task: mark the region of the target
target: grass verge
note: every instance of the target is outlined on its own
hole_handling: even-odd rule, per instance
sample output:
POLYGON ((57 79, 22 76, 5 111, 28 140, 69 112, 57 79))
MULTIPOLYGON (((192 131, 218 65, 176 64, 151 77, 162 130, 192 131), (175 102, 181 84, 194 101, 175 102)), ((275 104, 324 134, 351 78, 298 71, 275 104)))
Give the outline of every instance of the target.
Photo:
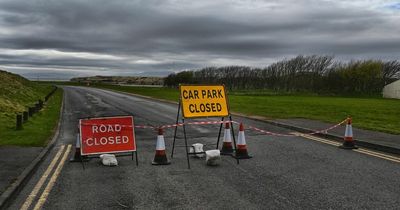
POLYGON ((15 118, 12 124, 11 122, 10 124, 9 119, 3 118, 0 119, 0 125, 4 125, 0 127, 0 145, 32 146, 45 146, 47 142, 53 133, 57 123, 59 119, 59 115, 60 109, 62 102, 62 96, 63 94, 61 89, 58 89, 48 101, 44 107, 40 112, 35 114, 33 117, 29 118, 28 122, 23 124, 23 130, 15 130, 15 118))

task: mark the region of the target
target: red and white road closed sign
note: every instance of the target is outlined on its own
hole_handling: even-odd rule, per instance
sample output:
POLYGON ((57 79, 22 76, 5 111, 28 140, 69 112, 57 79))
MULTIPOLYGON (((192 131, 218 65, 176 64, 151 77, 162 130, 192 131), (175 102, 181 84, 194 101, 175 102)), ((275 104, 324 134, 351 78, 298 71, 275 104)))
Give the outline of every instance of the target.
POLYGON ((108 153, 131 152, 136 151, 133 117, 131 116, 121 116, 119 117, 91 118, 92 119, 81 119, 79 123, 80 127, 81 154, 86 155, 108 153))

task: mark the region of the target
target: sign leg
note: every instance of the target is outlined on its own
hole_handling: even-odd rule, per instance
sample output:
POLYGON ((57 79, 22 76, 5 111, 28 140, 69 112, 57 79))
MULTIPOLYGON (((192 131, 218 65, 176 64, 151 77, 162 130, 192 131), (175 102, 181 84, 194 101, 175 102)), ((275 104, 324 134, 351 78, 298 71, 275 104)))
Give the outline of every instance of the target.
POLYGON ((189 155, 187 141, 186 130, 184 122, 184 119, 182 119, 183 125, 184 134, 185 144, 186 155, 187 159, 188 169, 190 169, 190 166, 189 155))
POLYGON ((84 162, 82 156, 80 158, 83 170, 85 170, 84 162))
POLYGON ((136 162, 136 166, 138 166, 138 158, 137 151, 135 151, 135 156, 136 162))
MULTIPOLYGON (((220 148, 219 147, 219 143, 221 134, 222 126, 223 128, 223 123, 220 124, 220 129, 219 130, 217 142, 216 149, 220 148)), ((224 121, 224 117, 222 117, 221 121, 224 121)))
MULTIPOLYGON (((175 146, 176 137, 178 126, 175 127, 173 142, 171 156, 171 158, 173 158, 175 146)), ((178 123, 179 122, 175 123, 178 124, 178 123)))
POLYGON ((181 101, 179 99, 178 109, 176 121, 176 125, 174 133, 173 145, 171 154, 171 158, 173 158, 175 146, 176 136, 178 127, 177 123, 178 125, 180 112, 181 101))
MULTIPOLYGON (((232 117, 230 116, 229 115, 231 128, 233 143, 234 141, 234 146, 235 152, 237 151, 237 147, 236 143, 234 130, 233 127, 232 117)), ((239 159, 237 158, 235 158, 237 162, 238 165, 239 163, 239 159)))

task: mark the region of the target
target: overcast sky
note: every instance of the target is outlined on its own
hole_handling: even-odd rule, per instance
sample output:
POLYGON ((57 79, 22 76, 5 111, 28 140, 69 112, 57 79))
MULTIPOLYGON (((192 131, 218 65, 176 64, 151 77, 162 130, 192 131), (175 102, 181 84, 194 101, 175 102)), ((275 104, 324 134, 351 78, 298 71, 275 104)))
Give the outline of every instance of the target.
POLYGON ((172 72, 209 66, 242 65, 261 67, 286 58, 290 58, 300 54, 305 55, 315 54, 334 55, 337 60, 343 60, 371 58, 389 60, 400 58, 400 1, 384 0, 283 0, 272 1, 252 0, 204 0, 198 1, 168 0, 95 0, 91 1, 29 0, 0 0, 0 69, 11 71, 32 78, 40 78, 67 79, 71 77, 93 75, 126 75, 165 76, 172 72))

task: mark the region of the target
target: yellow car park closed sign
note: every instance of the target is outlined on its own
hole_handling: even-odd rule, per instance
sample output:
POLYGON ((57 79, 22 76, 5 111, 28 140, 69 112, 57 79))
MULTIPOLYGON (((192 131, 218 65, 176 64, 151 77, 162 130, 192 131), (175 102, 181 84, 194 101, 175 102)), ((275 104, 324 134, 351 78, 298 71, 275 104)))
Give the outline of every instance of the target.
POLYGON ((205 86, 201 85, 180 85, 180 92, 181 104, 184 118, 207 117, 224 117, 229 115, 228 105, 224 85, 209 85, 205 86))

